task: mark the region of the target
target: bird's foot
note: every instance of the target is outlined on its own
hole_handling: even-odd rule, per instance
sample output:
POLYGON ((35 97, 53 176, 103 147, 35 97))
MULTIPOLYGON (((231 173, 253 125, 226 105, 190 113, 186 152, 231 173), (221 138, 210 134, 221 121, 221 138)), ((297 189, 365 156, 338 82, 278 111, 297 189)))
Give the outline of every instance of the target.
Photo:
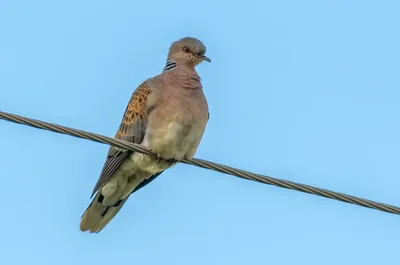
POLYGON ((156 159, 156 163, 158 164, 164 159, 158 154, 157 154, 156 159))
POLYGON ((170 166, 173 164, 177 163, 179 161, 175 159, 168 159, 166 160, 165 160, 168 164, 170 166))
POLYGON ((160 155, 158 154, 156 157, 156 163, 158 164, 162 162, 160 161, 162 161, 166 162, 170 167, 173 163, 174 164, 179 161, 175 159, 165 159, 160 155))

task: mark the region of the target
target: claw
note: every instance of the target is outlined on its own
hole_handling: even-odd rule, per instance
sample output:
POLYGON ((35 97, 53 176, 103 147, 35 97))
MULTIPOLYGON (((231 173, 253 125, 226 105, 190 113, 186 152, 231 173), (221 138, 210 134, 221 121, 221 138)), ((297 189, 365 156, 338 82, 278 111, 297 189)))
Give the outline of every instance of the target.
POLYGON ((178 161, 174 159, 167 159, 166 161, 170 167, 172 164, 174 164, 178 161))
POLYGON ((157 157, 156 162, 158 165, 161 161, 162 160, 164 159, 158 154, 157 155, 156 159, 157 157))
POLYGON ((156 161, 154 161, 158 164, 162 162, 160 161, 163 161, 167 163, 168 163, 169 166, 178 162, 178 160, 172 159, 164 159, 161 155, 157 154, 156 159, 156 161))

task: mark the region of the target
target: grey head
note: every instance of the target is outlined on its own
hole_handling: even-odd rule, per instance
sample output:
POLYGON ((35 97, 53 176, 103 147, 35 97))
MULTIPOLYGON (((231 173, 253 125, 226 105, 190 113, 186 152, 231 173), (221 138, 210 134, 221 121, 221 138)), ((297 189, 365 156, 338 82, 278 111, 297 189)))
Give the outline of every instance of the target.
POLYGON ((203 61, 211 62, 211 60, 205 55, 206 49, 205 45, 199 40, 195 38, 190 37, 186 37, 172 43, 169 50, 168 57, 167 61, 179 63, 183 63, 189 66, 194 67, 203 61))

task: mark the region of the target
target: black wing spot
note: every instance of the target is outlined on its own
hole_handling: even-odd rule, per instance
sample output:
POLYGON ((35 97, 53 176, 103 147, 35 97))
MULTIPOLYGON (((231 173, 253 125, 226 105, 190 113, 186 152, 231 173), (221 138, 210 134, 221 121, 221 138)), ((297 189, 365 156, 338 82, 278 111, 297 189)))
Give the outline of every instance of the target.
POLYGON ((104 199, 104 196, 100 193, 98 200, 99 203, 102 203, 104 199))
MULTIPOLYGON (((108 206, 106 207, 101 215, 102 218, 104 218, 104 217, 107 213, 109 211, 110 207, 117 207, 121 204, 123 200, 119 200, 112 206, 108 206)), ((100 195, 102 196, 102 201, 104 198, 104 196, 100 195)))
POLYGON ((119 206, 122 202, 122 200, 119 200, 112 206, 115 207, 119 206))
POLYGON ((106 215, 110 207, 106 207, 102 214, 101 215, 102 218, 106 215))

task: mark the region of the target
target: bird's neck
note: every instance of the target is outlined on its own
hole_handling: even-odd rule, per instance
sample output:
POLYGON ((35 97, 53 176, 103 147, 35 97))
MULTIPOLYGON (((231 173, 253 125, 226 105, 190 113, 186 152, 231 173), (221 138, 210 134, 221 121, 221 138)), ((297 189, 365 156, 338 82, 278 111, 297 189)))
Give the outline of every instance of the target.
POLYGON ((177 65, 177 63, 175 61, 171 60, 167 60, 165 67, 164 66, 163 70, 166 71, 170 70, 176 67, 177 65))
POLYGON ((194 64, 190 64, 186 62, 178 60, 168 59, 167 60, 165 67, 164 66, 163 71, 168 71, 173 69, 177 67, 178 66, 187 68, 191 70, 195 70, 195 66, 194 64))
POLYGON ((194 68, 194 66, 191 66, 186 63, 182 61, 177 61, 168 59, 165 66, 163 70, 164 73, 169 72, 174 77, 172 83, 182 88, 191 90, 202 89, 201 80, 194 68), (173 70, 176 69, 176 71, 173 70))

